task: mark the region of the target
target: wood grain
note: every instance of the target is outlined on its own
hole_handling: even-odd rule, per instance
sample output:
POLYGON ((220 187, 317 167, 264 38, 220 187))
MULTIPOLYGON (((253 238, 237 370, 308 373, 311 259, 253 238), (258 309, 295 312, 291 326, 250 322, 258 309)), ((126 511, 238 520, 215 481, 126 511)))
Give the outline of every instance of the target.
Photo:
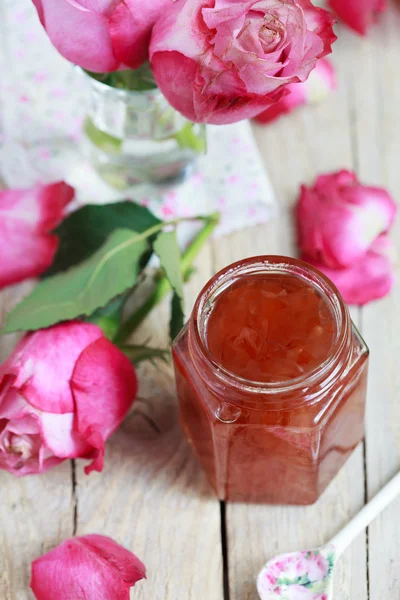
MULTIPOLYGON (((31 561, 72 535, 73 529, 74 500, 72 490, 72 477, 71 464, 67 462, 54 470, 41 476, 30 476, 20 479, 0 470, 0 599, 5 600, 26 600, 34 597, 29 590, 31 561)), ((0 297, 1 314, 0 319, 2 325, 5 311, 26 291, 28 286, 21 286, 2 293, 0 297)), ((0 349, 1 359, 5 359, 13 348, 16 340, 15 336, 7 336, 1 339, 0 349)))
MULTIPOLYGON (((400 200, 400 124, 398 108, 400 104, 400 83, 398 75, 398 62, 400 54, 400 9, 393 10, 384 17, 381 26, 374 31, 367 44, 357 43, 357 61, 365 67, 358 72, 358 81, 354 102, 356 144, 360 175, 366 182, 387 187, 396 199, 400 200)), ((400 347, 400 286, 398 280, 394 290, 386 300, 370 305, 363 310, 363 331, 371 350, 371 368, 369 386, 367 424, 367 465, 368 497, 372 497, 400 468, 400 373, 399 365, 400 347)), ((400 499, 387 509, 369 528, 369 590, 371 600, 389 599, 394 600, 400 597, 400 556, 398 550, 398 541, 400 537, 400 499)), ((400 224, 398 220, 392 235, 399 252, 400 248, 400 224)))
MULTIPOLYGON (((163 365, 140 368, 141 394, 127 420, 107 446, 106 467, 102 474, 83 475, 82 465, 65 463, 45 476, 16 479, 0 471, 0 599, 23 600, 33 598, 29 591, 30 561, 73 534, 95 532, 110 535, 139 555, 148 567, 148 580, 135 586, 131 597, 140 600, 224 600, 220 507, 182 437, 178 421, 172 368, 163 365)), ((281 217, 273 223, 237 233, 209 245, 198 260, 198 272, 187 288, 190 304, 210 275, 230 262, 254 254, 294 252, 291 208, 301 182, 311 182, 318 173, 344 167, 357 169, 363 182, 387 186, 395 197, 400 198, 400 81, 398 70, 400 51, 400 10, 393 7, 365 40, 339 27, 333 58, 338 70, 339 88, 331 98, 317 107, 301 110, 267 128, 256 128, 256 135, 281 204, 281 217)), ((255 576, 265 561, 280 552, 316 546, 328 540, 375 492, 400 468, 400 337, 400 283, 388 299, 352 313, 372 350, 367 417, 366 447, 360 446, 315 507, 293 508, 231 504, 226 507, 228 585, 225 600, 256 600, 255 576)), ((400 538, 400 504, 398 500, 369 528, 368 535, 361 535, 343 557, 335 584, 334 600, 397 600, 400 596, 400 560, 397 545, 400 538)), ((167 306, 162 306, 148 320, 141 334, 143 340, 150 333, 153 344, 166 344, 167 306)), ((25 289, 17 288, 0 296, 0 309, 4 312, 25 289)), ((4 359, 16 341, 11 335, 0 342, 0 356, 4 359)), ((400 246, 400 222, 392 236, 400 246)))
MULTIPOLYGON (((347 84, 348 70, 355 69, 354 65, 342 66, 351 60, 352 36, 343 31, 334 54, 339 76, 339 89, 327 102, 311 110, 300 111, 267 128, 256 128, 256 135, 281 204, 280 221, 256 229, 231 236, 227 244, 225 239, 217 242, 214 251, 217 269, 231 262, 249 255, 275 253, 294 254, 294 235, 292 221, 292 205, 297 195, 300 183, 312 181, 319 173, 354 166, 351 114, 347 84)), ((363 447, 360 446, 317 504, 308 508, 251 506, 231 504, 227 507, 227 517, 230 600, 256 600, 255 578, 264 562, 279 553, 306 548, 313 548, 326 542, 364 505, 364 470, 363 447)), ((366 566, 366 540, 363 534, 346 553, 340 563, 335 583, 334 598, 342 600, 363 600, 367 597, 366 566)), ((354 317, 360 317, 357 310, 354 317)))
MULTIPOLYGON (((137 585, 132 593, 133 598, 150 600, 222 600, 222 559, 219 504, 183 438, 177 417, 177 408, 173 375, 170 367, 158 363, 157 368, 148 365, 140 369, 140 399, 136 402, 133 412, 107 446, 106 464, 104 472, 86 477, 80 467, 77 473, 77 533, 97 532, 111 536, 137 554, 148 567, 148 581, 137 585)), ((165 305, 155 311, 143 328, 143 335, 155 345, 166 345, 167 320, 168 307, 165 305)), ((197 272, 187 289, 189 309, 199 290, 211 275, 211 253, 207 248, 199 259, 197 272)))

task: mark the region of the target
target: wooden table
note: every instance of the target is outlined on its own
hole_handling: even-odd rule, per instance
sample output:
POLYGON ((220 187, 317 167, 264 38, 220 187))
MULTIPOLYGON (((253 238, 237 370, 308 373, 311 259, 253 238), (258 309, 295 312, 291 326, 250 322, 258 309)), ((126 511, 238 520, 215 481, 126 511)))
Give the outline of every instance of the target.
MULTIPOLYGON (((31 597, 28 589, 31 560, 70 536, 94 532, 109 535, 137 553, 148 567, 148 580, 134 587, 131 598, 145 600, 256 600, 255 577, 265 560, 280 552, 316 546, 327 540, 398 470, 400 463, 400 282, 389 298, 352 313, 372 350, 368 405, 366 442, 358 447, 347 464, 316 505, 306 508, 234 505, 220 505, 183 439, 177 419, 172 369, 164 365, 140 368, 141 390, 133 412, 107 446, 105 471, 85 477, 81 462, 67 462, 43 476, 18 479, 0 472, 0 599, 4 600, 24 600, 31 597)), ((198 261, 198 272, 187 287, 188 300, 193 301, 203 283, 217 270, 237 259, 251 255, 273 253, 294 253, 291 208, 300 183, 310 181, 319 173, 344 167, 356 169, 364 182, 385 186, 400 200, 400 11, 393 8, 365 41, 340 28, 334 56, 340 83, 338 91, 328 101, 316 108, 302 110, 270 127, 255 131, 283 209, 278 221, 210 243, 198 261)), ((400 596, 400 500, 392 505, 353 545, 343 558, 336 582, 335 600, 398 600, 400 596)), ((153 343, 166 343, 157 326, 160 317, 167 321, 165 306, 145 324, 146 334, 154 327, 153 343)), ((15 300, 15 290, 3 293, 1 304, 5 308, 15 300)), ((2 343, 2 356, 15 341, 9 338, 2 343)), ((393 236, 400 242, 400 219, 393 236)))

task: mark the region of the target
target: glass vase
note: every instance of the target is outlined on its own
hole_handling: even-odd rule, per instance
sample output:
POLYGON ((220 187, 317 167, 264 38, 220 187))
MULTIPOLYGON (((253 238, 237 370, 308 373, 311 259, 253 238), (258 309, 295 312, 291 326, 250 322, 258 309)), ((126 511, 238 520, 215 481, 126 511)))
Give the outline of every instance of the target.
POLYGON ((205 126, 192 123, 171 107, 159 89, 133 91, 112 87, 87 75, 90 89, 90 100, 87 114, 84 124, 84 137, 85 153, 98 174, 111 186, 118 189, 125 189, 141 183, 172 183, 184 178, 196 160, 206 150, 205 126))

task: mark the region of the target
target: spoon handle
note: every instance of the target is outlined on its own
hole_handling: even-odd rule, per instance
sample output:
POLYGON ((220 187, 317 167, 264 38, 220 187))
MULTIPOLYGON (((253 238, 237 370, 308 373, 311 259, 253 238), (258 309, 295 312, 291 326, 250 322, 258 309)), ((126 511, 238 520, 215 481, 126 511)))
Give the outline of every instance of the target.
POLYGON ((359 512, 359 513, 343 530, 332 539, 330 543, 335 547, 336 555, 340 556, 357 536, 400 494, 400 472, 359 512))

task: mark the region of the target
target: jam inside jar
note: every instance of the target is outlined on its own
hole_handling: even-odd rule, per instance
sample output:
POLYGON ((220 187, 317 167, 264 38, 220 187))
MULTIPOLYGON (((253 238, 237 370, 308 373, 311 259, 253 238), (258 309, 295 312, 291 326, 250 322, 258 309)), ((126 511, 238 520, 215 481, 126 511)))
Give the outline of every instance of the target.
POLYGON ((220 499, 230 501, 306 505, 316 501, 363 437, 368 361, 368 348, 351 321, 348 310, 336 288, 323 274, 302 261, 285 257, 266 256, 248 259, 231 265, 212 278, 199 295, 190 320, 174 343, 173 352, 182 425, 195 454, 205 470, 220 499))

